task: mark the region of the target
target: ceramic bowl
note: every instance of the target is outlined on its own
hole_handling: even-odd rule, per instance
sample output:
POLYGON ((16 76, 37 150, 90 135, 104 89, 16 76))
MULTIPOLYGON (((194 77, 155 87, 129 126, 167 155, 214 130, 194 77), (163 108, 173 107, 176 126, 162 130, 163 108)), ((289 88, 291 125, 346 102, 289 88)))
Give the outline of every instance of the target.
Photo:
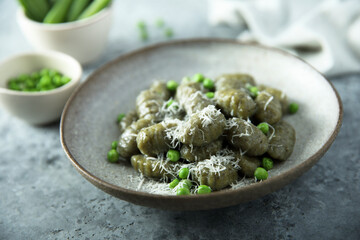
POLYGON ((305 62, 285 52, 257 45, 245 44, 230 40, 201 39, 195 40, 176 41, 159 44, 122 56, 107 64, 93 73, 83 85, 74 93, 64 109, 60 129, 62 145, 75 168, 89 181, 106 192, 119 198, 133 203, 151 207, 179 210, 194 210, 220 208, 237 204, 255 199, 277 190, 297 178, 315 164, 328 149, 338 133, 342 119, 342 107, 340 97, 330 82, 305 62), (244 72, 252 75, 258 84, 264 84, 281 89, 286 93, 290 101, 296 101, 301 107, 295 115, 288 115, 283 118, 296 129, 297 139, 293 153, 287 161, 275 165, 274 169, 270 170, 268 179, 258 183, 251 179, 244 180, 234 187, 204 195, 196 195, 182 196, 166 195, 166 191, 154 191, 149 181, 140 178, 138 173, 126 161, 115 164, 107 162, 106 155, 109 150, 111 142, 119 138, 118 127, 115 120, 117 115, 135 108, 135 100, 139 92, 149 87, 154 79, 177 80, 199 72, 211 78, 224 73, 244 72))
POLYGON ((77 59, 80 63, 85 64, 93 61, 99 57, 103 51, 106 45, 107 39, 111 24, 112 5, 111 5, 91 17, 81 20, 72 22, 56 24, 45 24, 34 21, 28 18, 24 13, 23 9, 19 9, 17 13, 17 21, 23 33, 30 43, 38 50, 53 50, 62 52, 72 56, 77 59))
POLYGON ((64 106, 69 97, 79 84, 82 74, 82 68, 79 62, 70 56, 59 52, 51 51, 41 51, 37 52, 33 52, 25 53, 13 56, 0 62, 0 106, 5 109, 16 117, 21 119, 31 124, 44 124, 52 122, 59 119, 64 106), (7 83, 9 79, 19 76, 20 74, 29 73, 39 70, 43 68, 52 68, 71 78, 71 81, 63 86, 50 91, 36 92, 25 92, 15 91, 7 89, 7 83))

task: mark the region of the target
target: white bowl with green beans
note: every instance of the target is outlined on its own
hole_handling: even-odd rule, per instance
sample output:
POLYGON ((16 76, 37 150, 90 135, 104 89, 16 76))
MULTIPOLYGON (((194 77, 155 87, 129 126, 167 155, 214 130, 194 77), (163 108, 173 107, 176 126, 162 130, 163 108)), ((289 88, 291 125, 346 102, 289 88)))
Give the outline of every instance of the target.
POLYGON ((107 38, 111 24, 111 0, 19 0, 21 7, 17 13, 17 21, 24 35, 30 43, 38 50, 53 50, 62 52, 72 56, 77 59, 80 63, 84 64, 92 62, 100 56, 106 46, 107 38))
POLYGON ((51 51, 40 51, 25 53, 13 56, 0 62, 0 107, 7 111, 14 116, 32 124, 38 125, 50 123, 60 118, 64 105, 69 97, 79 84, 82 74, 82 68, 79 62, 70 56, 59 52, 51 51))

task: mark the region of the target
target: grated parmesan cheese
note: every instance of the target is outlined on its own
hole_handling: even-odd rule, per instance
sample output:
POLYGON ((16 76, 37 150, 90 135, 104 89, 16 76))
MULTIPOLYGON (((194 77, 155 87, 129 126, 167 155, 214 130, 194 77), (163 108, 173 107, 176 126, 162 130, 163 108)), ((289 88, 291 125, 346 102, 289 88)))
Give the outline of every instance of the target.
POLYGON ((267 122, 268 126, 272 129, 272 132, 269 138, 268 139, 269 143, 271 140, 275 135, 275 128, 268 123, 267 122))
POLYGON ((162 120, 166 120, 179 119, 184 112, 184 110, 182 106, 172 98, 169 99, 169 100, 163 103, 161 107, 159 107, 159 111, 156 114, 157 119, 162 120), (172 100, 172 104, 170 106, 166 106, 171 102, 172 100))
POLYGON ((196 175, 200 175, 202 169, 206 168, 209 169, 210 174, 211 173, 217 174, 220 176, 221 171, 222 171, 226 170, 226 166, 230 165, 236 169, 240 169, 239 164, 239 159, 236 159, 235 156, 234 152, 228 149, 223 149, 219 151, 216 154, 211 156, 210 159, 207 159, 200 162, 194 167, 190 169, 191 173, 196 175))
POLYGON ((231 184, 230 185, 231 189, 238 189, 248 185, 255 182, 255 181, 252 177, 252 179, 245 178, 245 175, 243 178, 231 184))
POLYGON ((210 105, 205 108, 197 113, 200 118, 202 122, 202 127, 205 127, 213 123, 216 117, 217 117, 222 114, 220 110, 221 109, 215 109, 217 108, 213 105, 210 105))
POLYGON ((272 95, 265 104, 264 107, 264 111, 266 111, 267 107, 269 104, 274 98, 272 95))
MULTIPOLYGON (((233 140, 235 137, 239 138, 244 137, 251 136, 254 132, 253 128, 252 128, 250 119, 248 117, 247 121, 244 121, 245 126, 246 125, 245 129, 245 133, 243 132, 238 133, 240 134, 233 134, 232 137, 231 142, 233 142, 233 140)), ((228 130, 235 127, 235 130, 240 131, 240 127, 236 121, 239 119, 237 118, 233 118, 228 120, 227 121, 226 127, 228 130)))

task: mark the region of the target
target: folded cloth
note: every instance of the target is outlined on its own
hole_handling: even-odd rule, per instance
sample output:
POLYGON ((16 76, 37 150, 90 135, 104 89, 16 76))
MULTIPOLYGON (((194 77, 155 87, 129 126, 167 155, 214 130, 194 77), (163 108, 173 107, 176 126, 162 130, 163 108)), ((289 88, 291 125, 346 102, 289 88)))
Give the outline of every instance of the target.
POLYGON ((320 0, 316 1, 310 0, 247 0, 243 1, 231 0, 209 0, 209 22, 214 25, 222 24, 226 24, 234 28, 239 29, 239 34, 238 39, 242 41, 255 41, 265 45, 277 47, 290 52, 302 58, 321 72, 327 75, 340 74, 350 72, 360 72, 360 0, 320 0))

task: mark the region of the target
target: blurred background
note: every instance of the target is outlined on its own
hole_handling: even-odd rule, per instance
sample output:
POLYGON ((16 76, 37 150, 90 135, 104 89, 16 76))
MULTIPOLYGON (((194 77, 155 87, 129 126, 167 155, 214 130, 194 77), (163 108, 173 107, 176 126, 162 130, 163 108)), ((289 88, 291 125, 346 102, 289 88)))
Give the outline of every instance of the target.
MULTIPOLYGON (((260 0, 254 1, 220 0, 172 1, 170 5, 160 0, 150 1, 125 1, 113 1, 113 20, 105 51, 100 58, 85 70, 96 67, 121 54, 143 46, 167 40, 200 37, 213 37, 238 39, 242 41, 254 41, 259 43, 284 49, 303 58, 323 73, 330 75, 360 71, 360 9, 360 2, 356 0, 319 0, 315 1, 307 0, 302 1, 296 0, 260 0), (145 40, 138 25, 140 22, 146 25, 147 35, 145 40), (159 28, 159 21, 163 24, 159 28)), ((20 6, 16 1, 2 0, 0 6, 7 10, 1 15, 2 27, 1 41, 17 47, 7 47, 2 49, 0 57, 3 58, 9 55, 33 49, 22 34, 17 23, 15 11, 20 6)))
MULTIPOLYGON (((319 163, 295 182, 278 191, 252 202, 224 209, 202 212, 185 213, 164 211, 133 205, 110 196, 97 189, 78 174, 66 157, 60 145, 58 122, 42 127, 28 125, 0 109, 0 239, 165 239, 169 238, 188 239, 236 239, 240 237, 246 239, 341 239, 345 236, 350 239, 359 239, 360 212, 358 206, 360 201, 359 148, 360 138, 354 132, 360 119, 357 106, 360 87, 360 0, 266 0, 250 1, 222 0, 113 0, 112 24, 104 51, 98 59, 85 65, 82 81, 99 67, 122 54, 156 43, 175 39, 194 38, 226 38, 259 43, 283 49, 303 58, 328 77, 338 90, 343 100, 345 114, 342 130, 330 150, 319 163), (142 24, 146 24, 146 35, 143 31, 142 24)), ((17 22, 16 15, 19 3, 12 0, 0 0, 0 61, 12 55, 34 49, 24 36, 17 22)))

